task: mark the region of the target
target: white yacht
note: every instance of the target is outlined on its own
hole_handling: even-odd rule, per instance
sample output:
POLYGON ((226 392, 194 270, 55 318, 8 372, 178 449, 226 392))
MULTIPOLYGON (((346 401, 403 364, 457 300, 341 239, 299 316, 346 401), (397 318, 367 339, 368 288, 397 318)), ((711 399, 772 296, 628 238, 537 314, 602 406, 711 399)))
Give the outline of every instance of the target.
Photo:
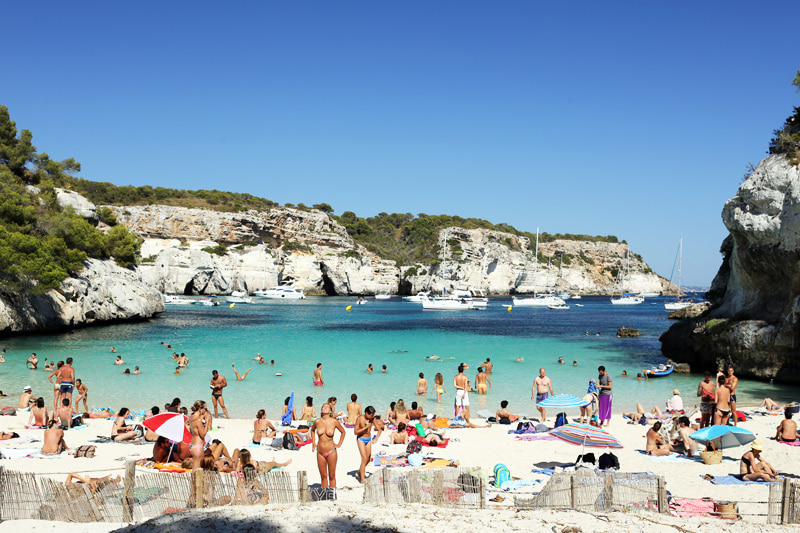
POLYGON ((254 294, 259 297, 271 299, 305 299, 303 289, 297 286, 294 281, 284 281, 277 286, 269 289, 256 290, 254 294))
POLYGON ((566 302, 557 296, 549 294, 543 294, 539 295, 535 295, 531 297, 520 297, 512 296, 512 301, 514 306, 527 307, 540 307, 561 306, 565 306, 566 302))
POLYGON ((243 291, 234 291, 225 298, 226 302, 231 303, 248 304, 252 303, 252 298, 250 298, 247 292, 243 291))
POLYGON ((435 297, 426 296, 422 301, 423 309, 434 310, 470 310, 475 309, 474 302, 468 291, 457 291, 450 295, 435 297))
POLYGON ((194 304, 198 301, 193 299, 177 295, 164 294, 164 303, 168 305, 187 305, 194 304))
MULTIPOLYGON (((682 309, 688 307, 693 303, 689 300, 681 300, 682 290, 681 286, 682 282, 682 236, 681 236, 679 245, 678 258, 679 256, 678 267, 678 272, 679 276, 676 294, 676 300, 667 302, 664 303, 665 310, 672 311, 682 309)), ((670 283, 671 285, 672 274, 670 277, 670 283)))
POLYGON ((387 300, 391 299, 392 295, 390 291, 382 291, 374 295, 375 300, 387 300))
POLYGON ((407 302, 421 303, 424 299, 430 296, 430 291, 420 291, 415 295, 404 296, 402 299, 407 302))
POLYGON ((642 304, 645 299, 644 297, 625 293, 625 281, 629 273, 629 263, 628 250, 626 253, 624 265, 619 275, 620 289, 620 297, 616 298, 611 297, 611 303, 614 305, 635 305, 642 304))
POLYGON ((487 308, 489 304, 488 299, 485 293, 482 289, 474 287, 469 287, 468 293, 473 301, 474 308, 481 309, 487 308))

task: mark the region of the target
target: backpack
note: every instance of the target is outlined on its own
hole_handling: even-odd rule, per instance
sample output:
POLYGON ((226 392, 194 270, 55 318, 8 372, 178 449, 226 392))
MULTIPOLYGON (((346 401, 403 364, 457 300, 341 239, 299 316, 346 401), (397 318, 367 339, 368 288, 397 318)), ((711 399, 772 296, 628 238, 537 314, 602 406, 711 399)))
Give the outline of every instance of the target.
POLYGON ((283 440, 283 448, 289 450, 298 450, 299 448, 295 442, 293 434, 289 433, 284 433, 283 440))
POLYGON ((412 440, 407 446, 406 453, 411 454, 419 453, 420 452, 422 448, 422 444, 420 441, 416 440, 412 440))
POLYGON ((594 453, 587 453, 579 456, 576 460, 576 466, 581 463, 595 465, 596 463, 596 459, 594 453))
POLYGON ((479 479, 475 476, 472 475, 465 472, 460 474, 457 479, 457 484, 462 491, 466 493, 478 493, 480 489, 479 479))
POLYGON ((494 468, 494 477, 495 475, 494 485, 499 488, 502 488, 503 483, 510 481, 511 478, 509 469, 503 464, 497 464, 494 468))
POLYGON ((605 470, 612 469, 619 470, 620 466, 619 460, 617 456, 610 452, 606 452, 599 457, 599 461, 598 465, 601 470, 605 470))
POLYGON ((554 427, 559 427, 568 424, 568 421, 566 413, 562 412, 557 414, 555 423, 554 427))

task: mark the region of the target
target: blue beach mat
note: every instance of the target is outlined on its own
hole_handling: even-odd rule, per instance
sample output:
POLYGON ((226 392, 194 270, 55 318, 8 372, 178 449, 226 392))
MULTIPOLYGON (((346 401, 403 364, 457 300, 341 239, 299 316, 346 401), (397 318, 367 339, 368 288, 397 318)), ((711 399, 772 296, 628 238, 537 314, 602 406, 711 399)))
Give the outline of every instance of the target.
POLYGON ((735 485, 758 484, 769 484, 769 482, 761 481, 746 481, 742 479, 735 475, 727 475, 723 476, 710 476, 708 477, 700 476, 716 485, 735 485))

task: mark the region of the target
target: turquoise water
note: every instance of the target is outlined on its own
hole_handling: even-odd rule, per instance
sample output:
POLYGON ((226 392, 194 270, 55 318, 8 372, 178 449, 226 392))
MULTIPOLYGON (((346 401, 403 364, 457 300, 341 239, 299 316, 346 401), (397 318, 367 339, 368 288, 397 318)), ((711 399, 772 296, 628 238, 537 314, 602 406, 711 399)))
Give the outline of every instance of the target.
MULTIPOLYGON (((270 302, 230 307, 174 306, 152 321, 77 330, 66 334, 5 339, 1 345, 8 349, 7 362, 0 365, 0 388, 11 395, 1 405, 14 405, 23 385, 29 385, 52 404, 52 391, 43 368, 44 358, 62 360, 73 356, 77 375, 89 388, 89 406, 127 407, 136 410, 163 405, 177 395, 187 405, 200 398, 210 402, 210 370, 217 369, 229 381, 223 395, 231 416, 251 418, 262 407, 273 418, 278 416, 285 397, 294 392, 299 403, 311 395, 317 407, 330 396, 338 397, 341 410, 354 392, 363 406, 372 405, 384 412, 392 400, 420 401, 427 413, 452 414, 452 380, 459 362, 469 363, 468 377, 473 380, 479 364, 488 356, 495 365, 489 395, 470 394, 473 413, 480 409, 497 410, 500 400, 507 399, 513 412, 537 413, 530 399, 532 381, 544 365, 557 393, 584 395, 589 378, 596 378, 598 365, 604 365, 614 378, 614 411, 632 410, 638 400, 649 410, 654 404, 663 405, 674 387, 679 389, 687 405, 693 405, 700 376, 673 375, 647 381, 619 377, 624 368, 630 374, 664 361, 657 338, 670 325, 661 299, 648 300, 640 306, 612 306, 607 298, 586 298, 572 302, 570 311, 517 308, 508 313, 509 298, 493 298, 487 311, 423 311, 420 304, 406 303, 397 298, 387 301, 374 301, 345 310, 353 298, 320 297, 298 302, 270 302), (419 372, 424 372, 432 391, 434 374, 442 372, 448 392, 438 405, 434 394, 417 398, 414 390, 419 372), (172 351, 185 352, 191 361, 189 367, 176 376, 172 351), (621 340, 614 335, 619 326, 639 328, 641 337, 621 340), (324 387, 313 387, 311 377, 317 363, 323 363, 324 387), (41 362, 37 371, 26 370, 24 361, 35 350, 41 362), (237 381, 230 364, 234 364, 241 374, 252 368, 245 381, 237 381), (253 359, 257 352, 277 365, 258 365, 253 359), (142 375, 123 375, 124 368, 140 367, 142 375), (443 362, 427 362, 424 357, 437 353, 443 362), (112 364, 117 354, 127 362, 122 367, 112 364), (364 371, 371 362, 376 372, 364 371), (387 365, 388 373, 380 373, 381 365, 387 365), (568 364, 555 363, 560 355, 568 364), (119 354, 109 353, 113 345, 119 354)), ((742 381, 738 393, 740 403, 758 401, 767 395, 778 401, 797 400, 797 388, 742 381)))

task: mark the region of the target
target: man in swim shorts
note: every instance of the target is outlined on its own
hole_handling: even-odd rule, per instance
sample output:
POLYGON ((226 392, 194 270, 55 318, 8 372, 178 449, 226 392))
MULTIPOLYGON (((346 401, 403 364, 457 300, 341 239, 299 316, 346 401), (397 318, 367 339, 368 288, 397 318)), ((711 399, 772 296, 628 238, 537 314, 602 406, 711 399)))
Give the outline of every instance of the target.
POLYGON ((224 403, 222 396, 222 389, 228 385, 225 377, 218 374, 218 370, 212 370, 212 377, 210 385, 212 390, 212 401, 214 408, 214 417, 218 419, 218 406, 220 406, 225 414, 226 418, 230 418, 224 403))
POLYGON ((738 385, 738 378, 734 374, 734 369, 732 366, 728 366, 725 384, 729 388, 731 392, 730 397, 730 402, 733 419, 734 426, 738 426, 738 419, 736 409, 736 389, 738 385))
POLYGON ((454 378, 453 383, 455 390, 455 396, 454 415, 457 416, 461 414, 466 421, 469 421, 469 409, 468 386, 468 382, 467 377, 463 374, 464 367, 463 363, 458 368, 458 373, 454 378))
POLYGON ((778 426, 775 439, 779 442, 794 442, 798 440, 796 423, 792 419, 792 413, 788 408, 785 412, 785 418, 778 426))
POLYGON ((539 374, 534 380, 532 391, 532 400, 535 400, 537 404, 537 409, 541 415, 541 421, 542 423, 546 422, 546 408, 538 404, 546 399, 550 395, 554 394, 553 391, 551 379, 545 375, 545 369, 540 367, 539 374))
POLYGON ((69 357, 66 361, 65 365, 60 368, 57 373, 57 380, 60 384, 59 400, 68 399, 71 405, 72 399, 72 395, 75 378, 74 368, 72 366, 73 358, 69 357))
POLYGON ((711 372, 707 371, 704 374, 704 380, 699 383, 697 391, 697 396, 701 398, 700 410, 701 414, 701 418, 700 429, 711 425, 711 420, 714 410, 714 403, 715 397, 714 384, 711 380, 711 372))
POLYGON ((312 377, 313 382, 314 386, 323 386, 324 382, 323 381, 321 369, 323 363, 318 363, 312 377))

